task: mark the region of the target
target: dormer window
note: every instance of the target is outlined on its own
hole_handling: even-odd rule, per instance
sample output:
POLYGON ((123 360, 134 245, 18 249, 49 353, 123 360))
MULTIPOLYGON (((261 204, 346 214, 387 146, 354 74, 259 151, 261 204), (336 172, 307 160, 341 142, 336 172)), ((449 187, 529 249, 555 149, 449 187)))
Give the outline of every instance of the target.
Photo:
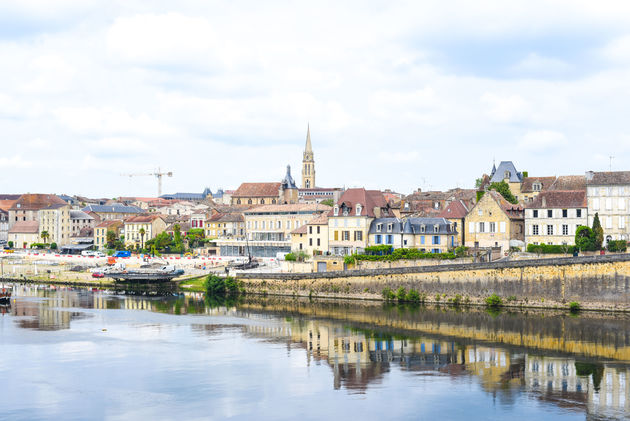
POLYGON ((360 216, 361 215, 362 207, 361 205, 357 205, 356 208, 356 216, 360 216))
POLYGON ((410 206, 408 202, 404 204, 404 208, 407 210, 408 210, 410 206))
POLYGON ((426 229, 425 225, 421 225, 420 229, 421 233, 425 233, 426 229))
POLYGON ((533 186, 533 191, 541 191, 541 187, 542 187, 540 183, 534 183, 533 186))
POLYGON ((381 232, 382 230, 383 224, 377 224, 376 226, 376 230, 377 232, 381 232))
POLYGON ((512 176, 511 175, 510 171, 505 171, 504 175, 504 179, 508 179, 512 176))
POLYGON ((391 223, 387 225, 387 231, 390 232, 393 230, 393 223, 392 225, 391 223))
POLYGON ((339 216, 339 207, 336 205, 334 208, 334 216, 339 216))
POLYGON ((343 216, 348 216, 349 214, 349 209, 347 207, 343 207, 343 216))
POLYGON ((434 228, 434 233, 438 233, 439 231, 439 225, 435 225, 434 228))

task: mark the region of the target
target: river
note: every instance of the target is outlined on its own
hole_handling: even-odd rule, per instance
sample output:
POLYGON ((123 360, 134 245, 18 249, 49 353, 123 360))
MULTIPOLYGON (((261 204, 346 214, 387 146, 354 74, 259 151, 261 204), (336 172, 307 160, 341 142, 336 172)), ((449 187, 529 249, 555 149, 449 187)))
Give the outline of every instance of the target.
POLYGON ((569 313, 562 311, 493 311, 439 307, 398 306, 372 302, 326 301, 247 297, 221 302, 193 295, 161 297, 118 295, 105 291, 14 284, 11 306, 0 307, 1 358, 0 363, 0 420, 62 420, 283 419, 544 420, 625 419, 630 416, 630 316, 625 314, 569 313))

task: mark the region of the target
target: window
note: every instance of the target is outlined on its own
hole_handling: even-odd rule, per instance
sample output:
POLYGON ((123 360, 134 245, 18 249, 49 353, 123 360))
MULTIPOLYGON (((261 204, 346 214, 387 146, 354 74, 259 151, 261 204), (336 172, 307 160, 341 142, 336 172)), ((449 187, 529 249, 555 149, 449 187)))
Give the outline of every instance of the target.
POLYGON ((553 218, 553 210, 549 209, 548 211, 547 209, 547 217, 549 218, 553 218))
POLYGON ((606 210, 611 210, 612 208, 612 199, 608 198, 605 199, 605 204, 606 210))
POLYGON ((248 201, 248 204, 252 204, 252 200, 250 198, 248 201))
POLYGON ((625 227, 625 217, 623 216, 619 216, 619 227, 620 229, 624 229, 625 227))
POLYGON ((553 234, 554 229, 553 231, 554 226, 552 225, 547 225, 547 235, 553 235, 553 234))
POLYGON ((423 233, 427 230, 426 229, 425 225, 421 225, 420 230, 421 233, 423 233))
POLYGON ((335 230, 334 233, 334 240, 337 241, 338 241, 338 231, 335 230))
POLYGON ((375 243, 378 244, 382 244, 382 236, 380 234, 376 234, 378 235, 375 235, 375 243))
POLYGON ((489 225, 489 232, 494 233, 496 232, 496 223, 494 222, 490 222, 489 225))
POLYGON ((425 244, 425 236, 421 236, 420 239, 420 244, 425 244))
POLYGON ((361 205, 357 205, 356 210, 356 215, 359 216, 361 215, 362 208, 361 205))
POLYGON ((336 206, 334 208, 334 216, 338 216, 339 214, 339 208, 340 207, 336 206))
POLYGON ((354 241, 361 241, 363 240, 362 236, 363 232, 361 231, 355 231, 354 234, 354 241))
POLYGON ((469 233, 474 233, 475 231, 475 223, 473 222, 469 222, 469 233))
POLYGON ((567 218, 568 216, 568 211, 567 209, 563 209, 562 212, 562 216, 563 218, 567 218))
POLYGON ((381 232, 382 230, 382 224, 377 224, 376 226, 376 230, 377 232, 381 232))
POLYGON ((320 246, 320 240, 318 237, 317 242, 317 246, 320 246))
POLYGON ((276 199, 272 199, 272 203, 271 201, 272 204, 276 204, 276 199))
POLYGON ((342 241, 350 241, 350 231, 342 231, 342 241))
POLYGON ((625 199, 621 198, 619 199, 618 200, 618 209, 623 210, 625 210, 626 206, 625 205, 625 199))
POLYGON ((320 226, 317 226, 317 234, 320 234, 320 226))
POLYGON ((389 234, 387 235, 386 236, 386 244, 390 245, 393 244, 393 235, 389 234))
POLYGON ((439 225, 435 225, 434 228, 434 233, 438 233, 439 231, 439 225))
POLYGON ((594 198, 593 201, 593 209, 595 210, 599 210, 600 206, 599 198, 594 198))
POLYGON ((538 210, 533 210, 533 218, 538 218, 538 210))
POLYGON ((432 244, 435 245, 439 245, 440 243, 440 236, 436 236, 438 235, 432 237, 432 244))
POLYGON ((539 183, 534 183, 533 186, 533 191, 541 191, 541 184, 539 183))
POLYGON ((483 215, 483 212, 480 208, 478 211, 478 215, 481 216, 483 215))
POLYGON ((539 226, 537 225, 532 225, 532 235, 539 235, 539 226))
POLYGON ((260 203, 263 204, 265 204, 265 200, 263 199, 261 199, 260 203))
POLYGON ((562 235, 569 235, 569 226, 565 224, 566 225, 562 225, 562 235))
POLYGON ((281 229, 282 228, 282 224, 281 221, 278 220, 277 223, 277 229, 281 229))
POLYGON ((484 233, 485 231, 485 223, 483 222, 479 222, 479 231, 480 233, 484 233))
POLYGON ((393 223, 392 225, 391 223, 387 225, 387 230, 388 232, 392 232, 393 228, 393 223))
POLYGON ((313 241, 312 240, 314 239, 310 238, 309 239, 309 246, 312 246, 313 245, 313 241))
POLYGON ((580 209, 576 209, 576 217, 580 218, 582 215, 582 210, 580 209))
POLYGON ((608 216, 610 217, 606 217, 606 228, 608 229, 612 228, 612 217, 608 216))

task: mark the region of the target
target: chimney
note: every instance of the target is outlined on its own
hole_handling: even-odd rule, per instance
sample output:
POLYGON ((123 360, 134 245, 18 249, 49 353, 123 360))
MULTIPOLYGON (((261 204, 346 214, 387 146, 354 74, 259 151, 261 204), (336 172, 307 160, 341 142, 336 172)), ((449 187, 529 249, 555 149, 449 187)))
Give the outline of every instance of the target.
POLYGON ((544 195, 542 198, 542 207, 545 208, 546 206, 546 198, 544 195))
POLYGON ((374 214, 376 218, 380 218, 381 216, 381 208, 379 207, 374 207, 373 212, 374 210, 374 214))
POLYGON ((594 172, 592 171, 587 171, 585 175, 586 177, 586 181, 592 181, 592 180, 594 176, 594 172))

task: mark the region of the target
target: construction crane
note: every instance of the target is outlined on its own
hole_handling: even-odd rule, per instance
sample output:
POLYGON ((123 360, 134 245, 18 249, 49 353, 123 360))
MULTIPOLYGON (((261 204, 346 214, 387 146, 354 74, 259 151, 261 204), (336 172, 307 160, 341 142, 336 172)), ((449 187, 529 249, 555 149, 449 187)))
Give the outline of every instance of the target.
POLYGON ((165 176, 172 177, 173 173, 170 171, 166 172, 162 172, 160 168, 158 167, 159 168, 155 171, 151 173, 131 173, 121 174, 121 176, 126 176, 130 177, 139 176, 154 176, 157 178, 158 182, 158 196, 159 198, 162 194, 162 177, 165 176))

